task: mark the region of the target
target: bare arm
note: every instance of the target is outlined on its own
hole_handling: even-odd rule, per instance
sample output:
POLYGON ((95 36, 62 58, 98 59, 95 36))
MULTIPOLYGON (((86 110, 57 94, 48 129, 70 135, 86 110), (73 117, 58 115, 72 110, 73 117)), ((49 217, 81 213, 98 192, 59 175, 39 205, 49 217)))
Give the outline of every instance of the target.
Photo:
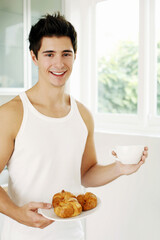
POLYGON ((136 172, 145 161, 145 159, 147 156, 147 148, 145 148, 144 154, 141 160, 138 164, 131 164, 127 165, 117 161, 111 164, 103 166, 98 164, 97 160, 95 147, 94 140, 94 124, 93 119, 91 115, 86 108, 81 105, 79 105, 79 109, 82 117, 87 127, 88 131, 88 136, 82 160, 81 169, 81 180, 82 184, 86 187, 95 187, 104 185, 114 180, 123 175, 128 175, 133 173, 136 172))
MULTIPOLYGON (((0 172, 2 171, 10 158, 12 154, 14 147, 14 141, 12 133, 10 133, 10 129, 11 129, 9 116, 10 115, 6 114, 6 109, 7 108, 3 107, 0 110, 0 172)), ((11 211, 11 209, 15 209, 16 207, 10 199, 7 194, 3 189, 4 188, 0 187, 0 211, 1 213, 5 213, 7 216, 10 213, 14 215, 14 211, 11 211)), ((13 217, 12 215, 11 217, 13 217)))
MULTIPOLYGON (((17 133, 21 124, 23 112, 22 114, 22 106, 15 101, 12 102, 7 104, 1 107, 0 108, 0 174, 8 162, 14 150, 14 144, 17 133), (17 108, 19 109, 17 113, 17 108)), ((43 228, 49 225, 49 224, 53 222, 49 220, 37 213, 37 209, 40 208, 51 208, 50 204, 48 205, 45 203, 29 203, 21 207, 15 205, 8 195, 3 189, 4 188, 0 187, 0 212, 10 217, 19 222, 29 226, 43 228)))

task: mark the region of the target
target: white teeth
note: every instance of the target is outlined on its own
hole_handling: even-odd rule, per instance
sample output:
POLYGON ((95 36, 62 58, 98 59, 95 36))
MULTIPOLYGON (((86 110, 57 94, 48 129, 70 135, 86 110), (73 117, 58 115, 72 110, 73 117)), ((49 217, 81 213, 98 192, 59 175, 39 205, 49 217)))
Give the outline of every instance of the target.
POLYGON ((53 72, 54 75, 62 75, 64 72, 59 73, 53 72))

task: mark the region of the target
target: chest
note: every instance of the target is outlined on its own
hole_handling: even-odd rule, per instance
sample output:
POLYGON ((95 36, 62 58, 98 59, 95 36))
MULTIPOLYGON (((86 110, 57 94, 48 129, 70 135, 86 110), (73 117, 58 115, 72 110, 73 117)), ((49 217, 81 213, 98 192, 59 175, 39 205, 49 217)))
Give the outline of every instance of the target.
POLYGON ((52 159, 51 155, 59 159, 59 161, 66 156, 70 159, 77 155, 82 155, 84 151, 85 146, 88 133, 85 125, 82 119, 76 118, 76 116, 66 121, 50 121, 38 120, 35 118, 28 119, 25 125, 23 132, 16 142, 15 147, 15 154, 20 156, 21 155, 26 156, 26 159, 43 157, 48 159, 52 159))

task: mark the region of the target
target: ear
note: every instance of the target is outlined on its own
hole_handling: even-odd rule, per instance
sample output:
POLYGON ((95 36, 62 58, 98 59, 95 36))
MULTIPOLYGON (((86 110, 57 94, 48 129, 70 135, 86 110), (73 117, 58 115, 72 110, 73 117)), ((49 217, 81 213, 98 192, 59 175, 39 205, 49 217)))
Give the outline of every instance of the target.
POLYGON ((30 51, 31 57, 33 61, 36 66, 38 65, 38 61, 33 51, 32 50, 30 51))
POLYGON ((76 52, 74 55, 74 60, 76 60, 76 52))

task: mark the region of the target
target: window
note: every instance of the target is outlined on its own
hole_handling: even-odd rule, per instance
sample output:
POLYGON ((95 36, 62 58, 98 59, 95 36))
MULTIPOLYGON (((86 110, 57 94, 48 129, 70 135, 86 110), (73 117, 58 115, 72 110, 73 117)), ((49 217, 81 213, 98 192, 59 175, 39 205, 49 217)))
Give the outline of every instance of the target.
POLYGON ((137 114, 137 102, 138 98, 137 94, 138 88, 138 49, 139 45, 138 41, 139 25, 139 1, 137 0, 132 1, 126 0, 110 0, 97 3, 96 10, 96 29, 97 75, 98 93, 97 104, 97 111, 100 113, 124 113, 137 114))
POLYGON ((15 0, 10 2, 10 3, 4 0, 2 0, 0 6, 0 23, 1 21, 0 28, 0 83, 0 88, 23 88, 24 86, 23 75, 23 51, 24 47, 23 40, 23 32, 24 28, 23 17, 23 2, 19 0, 15 0), (18 69, 17 71, 17 67, 18 65, 18 69))
POLYGON ((92 11, 90 7, 92 21, 90 25, 91 29, 90 48, 90 65, 92 65, 90 73, 90 104, 95 120, 95 126, 97 130, 101 130, 139 133, 160 135, 160 17, 159 13, 160 5, 160 0, 134 0, 93 0, 92 11))
POLYGON ((94 117, 96 130, 128 133, 155 135, 160 135, 160 39, 160 16, 159 12, 160 6, 160 0, 83 0, 79 1, 67 0, 67 6, 69 19, 78 30, 78 51, 70 86, 70 92, 90 109, 94 117))
POLYGON ((53 13, 53 11, 62 11, 63 4, 63 0, 48 0, 44 1, 32 0, 13 0, 11 1, 1 0, 0 5, 0 44, 0 101, 0 105, 9 100, 21 92, 29 88, 34 84, 35 84, 38 78, 37 69, 31 63, 31 59, 28 46, 28 34, 30 30, 31 25, 35 23, 39 18, 42 15, 49 13, 53 13))

